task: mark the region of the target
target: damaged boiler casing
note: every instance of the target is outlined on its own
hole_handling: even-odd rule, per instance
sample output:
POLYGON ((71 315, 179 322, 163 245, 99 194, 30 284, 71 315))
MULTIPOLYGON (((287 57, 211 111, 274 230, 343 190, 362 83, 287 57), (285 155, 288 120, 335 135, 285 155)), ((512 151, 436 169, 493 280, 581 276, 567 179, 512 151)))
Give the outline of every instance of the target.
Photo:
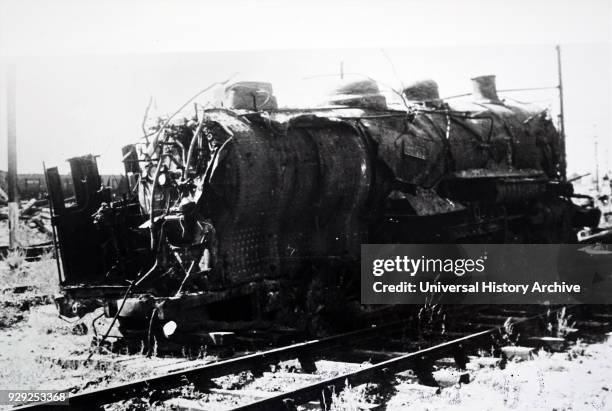
POLYGON ((280 322, 308 330, 315 318, 359 312, 359 256, 362 243, 541 242, 575 242, 577 228, 597 224, 597 212, 573 206, 571 185, 565 182, 561 138, 545 110, 498 99, 493 76, 474 78, 473 100, 454 103, 440 100, 434 81, 419 82, 404 90, 407 109, 391 110, 373 80, 341 85, 319 109, 277 109, 270 83, 241 82, 228 87, 226 107, 200 111, 193 119, 159 122, 143 140, 124 148, 124 164, 134 195, 114 202, 100 183, 94 156, 70 159, 77 203, 66 208, 57 179, 57 168, 46 169, 63 270, 61 312, 73 316, 102 305, 108 316, 117 316, 123 334, 181 340, 181 336, 201 330, 228 330, 280 322))

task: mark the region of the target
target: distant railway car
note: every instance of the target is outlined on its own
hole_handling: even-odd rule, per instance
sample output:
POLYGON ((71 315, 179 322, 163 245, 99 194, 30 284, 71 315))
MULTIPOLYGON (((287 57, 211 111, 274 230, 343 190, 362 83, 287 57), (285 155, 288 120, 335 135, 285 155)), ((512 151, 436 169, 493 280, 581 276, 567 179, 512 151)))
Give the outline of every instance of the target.
MULTIPOLYGON (((47 187, 44 173, 35 174, 18 174, 17 186, 20 199, 42 198, 46 196, 47 192, 47 187)), ((105 187, 110 187, 114 195, 127 194, 127 181, 125 176, 119 175, 102 175, 101 178, 105 187)), ((61 175, 60 177, 62 188, 66 197, 73 196, 73 178, 69 175, 61 175)), ((7 172, 0 170, 0 188, 6 192, 8 188, 7 172)))

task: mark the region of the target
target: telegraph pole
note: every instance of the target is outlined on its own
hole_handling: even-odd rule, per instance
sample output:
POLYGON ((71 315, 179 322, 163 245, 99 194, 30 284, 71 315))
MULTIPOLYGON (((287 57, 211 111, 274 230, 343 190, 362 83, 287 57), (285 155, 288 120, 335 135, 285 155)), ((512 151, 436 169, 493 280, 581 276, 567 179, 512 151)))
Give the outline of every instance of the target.
POLYGON ((595 188, 598 196, 600 193, 600 176, 599 163, 598 158, 599 160, 598 149, 598 139, 596 126, 594 126, 594 133, 593 137, 594 141, 594 151, 595 173, 595 188))
POLYGON ((17 165, 16 142, 16 69, 14 64, 9 64, 7 68, 6 84, 7 96, 7 124, 8 168, 8 203, 9 225, 9 248, 14 249, 18 246, 17 239, 17 232, 19 217, 19 212, 17 184, 17 165))
POLYGON ((558 74, 559 107, 559 114, 558 118, 559 122, 559 129, 561 137, 560 146, 560 160, 559 169, 561 176, 562 180, 566 180, 567 159, 566 158, 566 139, 564 123, 564 110, 563 87, 562 75, 561 56, 561 49, 559 44, 556 47, 558 74))

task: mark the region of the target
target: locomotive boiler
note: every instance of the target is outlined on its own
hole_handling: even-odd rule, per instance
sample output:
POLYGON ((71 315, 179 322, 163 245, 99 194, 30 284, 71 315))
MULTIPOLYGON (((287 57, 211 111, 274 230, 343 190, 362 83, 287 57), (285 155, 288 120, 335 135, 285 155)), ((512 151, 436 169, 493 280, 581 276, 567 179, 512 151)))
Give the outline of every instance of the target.
POLYGON ((472 98, 462 101, 441 101, 435 81, 420 81, 402 91, 402 109, 390 108, 375 82, 368 80, 342 84, 321 106, 308 109, 279 109, 270 83, 242 82, 228 86, 222 107, 198 110, 193 119, 162 119, 137 142, 123 148, 123 161, 133 194, 113 202, 101 183, 93 155, 69 159, 73 176, 76 204, 66 206, 55 168, 46 170, 62 264, 60 312, 74 316, 103 305, 108 316, 118 318, 122 334, 147 335, 156 330, 169 340, 200 330, 228 330, 278 322, 308 329, 313 319, 331 313, 364 314, 359 304, 359 250, 363 243, 548 242, 560 243, 575 242, 577 229, 598 224, 598 212, 573 205, 572 188, 565 178, 563 142, 546 110, 498 98, 494 76, 474 77, 472 98))

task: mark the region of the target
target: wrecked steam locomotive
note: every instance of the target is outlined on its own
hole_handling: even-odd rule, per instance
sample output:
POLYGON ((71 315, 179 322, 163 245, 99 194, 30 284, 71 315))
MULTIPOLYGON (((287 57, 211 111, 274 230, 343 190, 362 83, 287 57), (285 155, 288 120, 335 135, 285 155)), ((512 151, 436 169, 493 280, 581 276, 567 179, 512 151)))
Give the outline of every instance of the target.
POLYGON ((202 110, 193 119, 179 122, 162 121, 136 144, 124 147, 124 164, 134 195, 112 203, 107 189, 101 186, 94 156, 69 159, 77 204, 66 207, 55 167, 46 170, 62 265, 63 296, 59 303, 62 314, 75 315, 102 304, 108 317, 117 316, 123 334, 151 332, 151 326, 163 330, 167 339, 195 330, 223 330, 281 319, 294 325, 308 323, 308 318, 339 307, 358 306, 360 245, 364 243, 545 242, 575 242, 577 228, 597 225, 598 212, 577 207, 571 202, 572 186, 566 182, 562 139, 545 110, 499 99, 493 75, 473 79, 474 90, 470 101, 454 102, 440 100, 435 82, 425 80, 403 90, 404 110, 390 109, 375 82, 369 80, 343 85, 322 107, 310 109, 278 109, 271 84, 243 82, 227 87, 224 107, 202 110))

